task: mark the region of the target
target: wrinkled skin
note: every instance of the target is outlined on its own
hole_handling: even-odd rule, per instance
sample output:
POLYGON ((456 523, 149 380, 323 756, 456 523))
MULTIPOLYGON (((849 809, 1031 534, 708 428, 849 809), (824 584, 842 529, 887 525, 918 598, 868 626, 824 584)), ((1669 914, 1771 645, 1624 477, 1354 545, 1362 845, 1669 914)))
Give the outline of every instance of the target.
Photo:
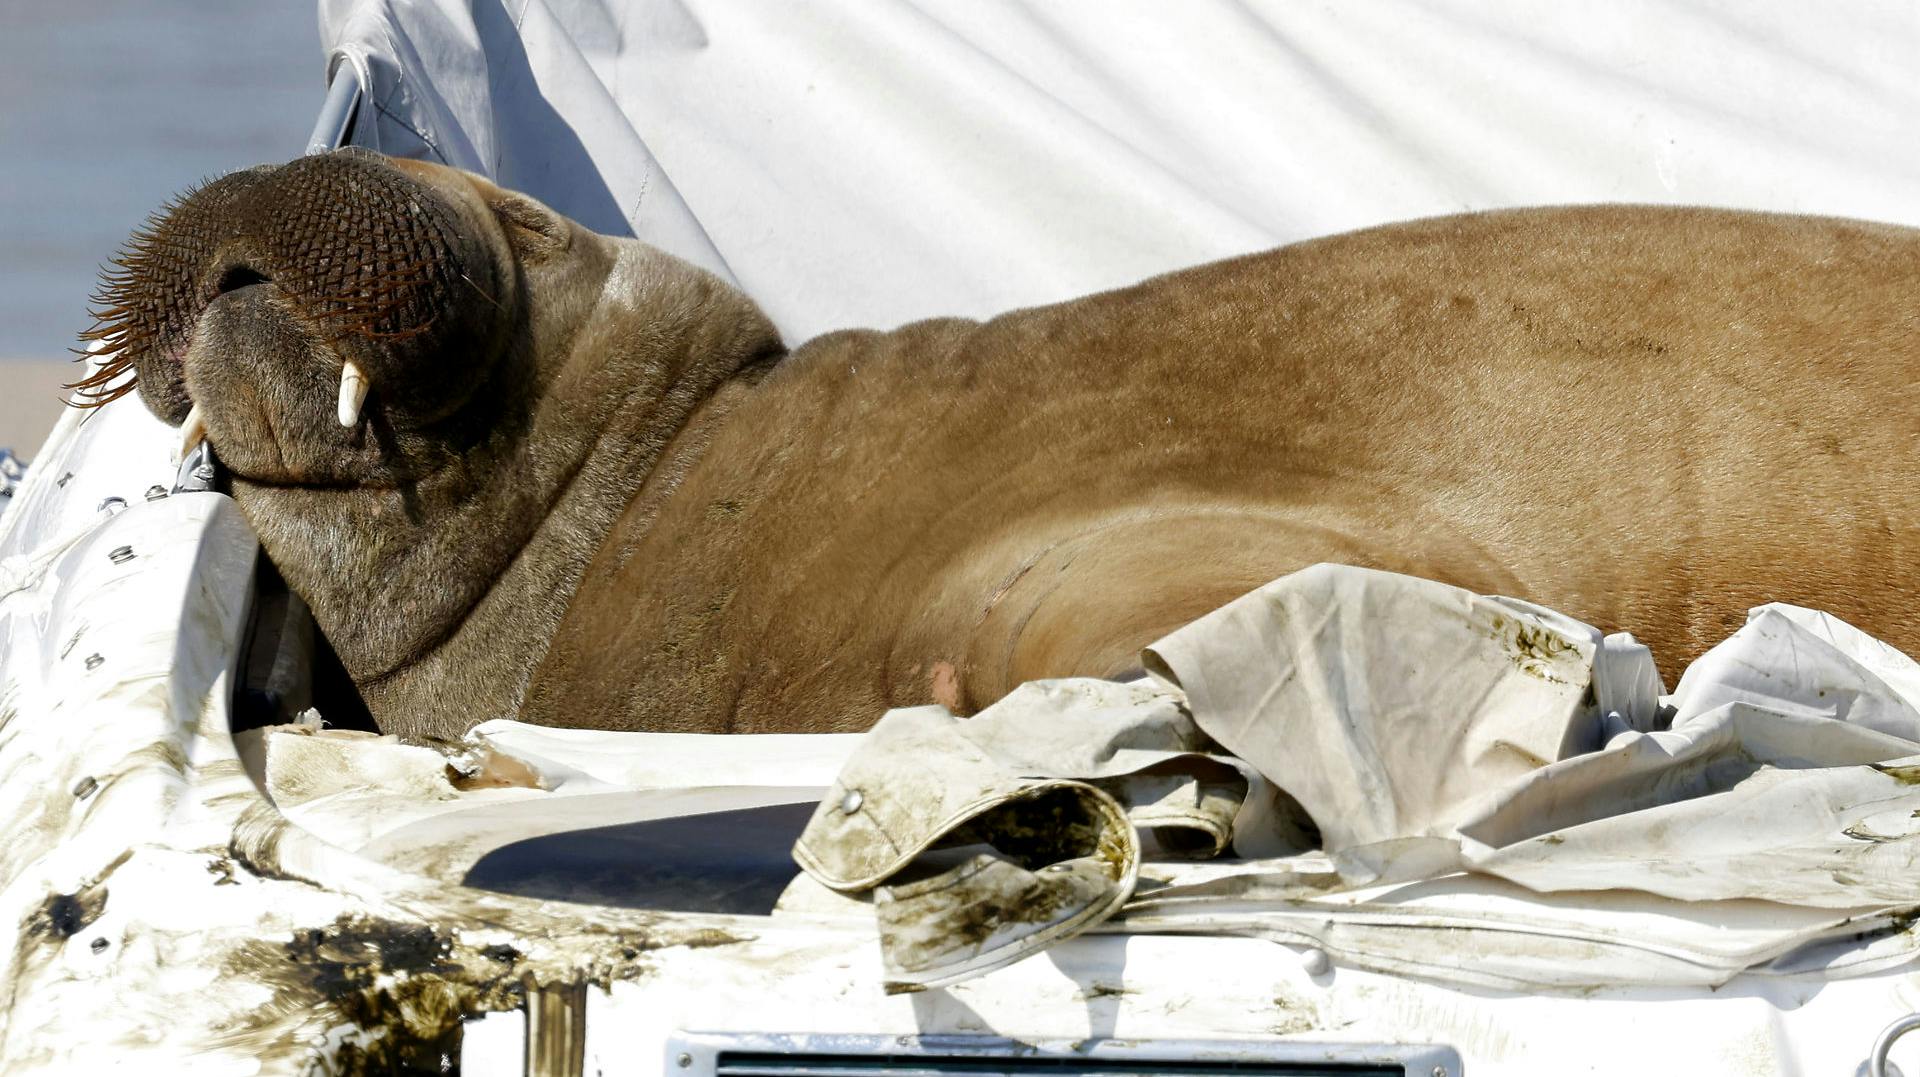
POLYGON ((697 442, 695 413, 717 413, 780 350, 776 333, 748 301, 712 278, 655 252, 589 233, 534 202, 462 173, 350 151, 237 174, 187 199, 156 226, 158 242, 199 256, 175 271, 192 281, 169 286, 163 274, 134 272, 119 301, 162 294, 187 307, 185 337, 131 352, 141 396, 161 418, 178 423, 197 402, 235 498, 292 587, 303 596, 383 728, 412 736, 455 735, 477 721, 514 714, 533 662, 544 652, 587 557, 647 480, 668 481, 682 463, 667 452, 678 437, 697 442), (416 245, 441 259, 389 322, 343 330, 330 310, 354 307, 354 289, 378 294, 395 274, 378 271, 338 292, 316 292, 298 268, 318 256, 351 268, 367 264, 424 216, 433 235, 416 245), (342 362, 351 358, 373 385, 360 422, 344 428, 334 415, 342 362), (647 323, 624 313, 633 304, 652 305, 665 316, 647 323))
POLYGON ((230 176, 174 205, 134 244, 107 292, 107 339, 125 348, 148 407, 175 423, 196 403, 243 512, 333 644, 383 729, 412 737, 452 736, 492 716, 585 727, 697 731, 856 730, 890 706, 936 701, 972 710, 1031 677, 1124 674, 1146 642, 1264 582, 1319 560, 1367 564, 1540 602, 1648 641, 1669 676, 1767 600, 1825 607, 1909 652, 1920 649, 1920 500, 1910 470, 1920 448, 1918 232, 1857 222, 1698 210, 1609 207, 1504 212, 1391 226, 1177 273, 1115 292, 999 317, 830 334, 788 352, 750 300, 708 275, 635 242, 591 234, 534 202, 454 170, 346 152, 230 176), (351 427, 334 418, 343 361, 365 370, 372 392, 351 427))

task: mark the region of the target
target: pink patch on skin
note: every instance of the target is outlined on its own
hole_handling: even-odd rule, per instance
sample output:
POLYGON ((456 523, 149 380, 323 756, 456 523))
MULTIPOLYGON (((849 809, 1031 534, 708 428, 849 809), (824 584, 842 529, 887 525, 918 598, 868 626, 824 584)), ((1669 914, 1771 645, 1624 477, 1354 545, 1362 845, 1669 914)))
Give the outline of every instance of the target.
POLYGON ((940 661, 934 664, 931 675, 931 690, 934 700, 951 711, 958 711, 960 702, 960 693, 958 673, 952 662, 940 661))

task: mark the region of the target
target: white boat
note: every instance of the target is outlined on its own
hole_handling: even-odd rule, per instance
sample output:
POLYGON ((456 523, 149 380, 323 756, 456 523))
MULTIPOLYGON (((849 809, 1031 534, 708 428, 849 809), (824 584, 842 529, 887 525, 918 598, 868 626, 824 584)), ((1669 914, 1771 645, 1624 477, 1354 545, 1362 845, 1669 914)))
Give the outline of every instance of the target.
MULTIPOLYGON (((954 985, 891 994, 871 913, 793 897, 790 846, 856 739, 572 734, 490 721, 455 765, 431 749, 281 727, 308 709, 350 727, 352 706, 239 515, 198 460, 173 461, 174 433, 129 399, 62 417, 0 521, 0 817, 10 821, 0 855, 0 1070, 28 1072, 686 1074, 690 1077, 970 1073, 1192 1074, 1883 1073, 1920 1004, 1910 913, 1861 920, 1852 940, 1777 954, 1740 949, 1783 912, 1760 903, 1710 907, 1622 890, 1553 897, 1473 874, 1414 895, 1390 884, 1334 902, 1222 908, 1183 920, 1128 917, 954 985), (481 749, 540 769, 544 788, 486 782, 481 749)), ((1605 10, 1401 3, 1248 9, 1226 4, 758 4, 735 0, 645 0, 620 6, 323 0, 331 80, 312 149, 350 143, 475 169, 603 231, 629 232, 739 282, 795 341, 827 328, 992 311, 1064 298, 1198 262, 1388 220, 1498 206, 1583 201, 1682 202, 1920 222, 1920 107, 1910 83, 1920 24, 1892 9, 1650 2, 1605 10)))

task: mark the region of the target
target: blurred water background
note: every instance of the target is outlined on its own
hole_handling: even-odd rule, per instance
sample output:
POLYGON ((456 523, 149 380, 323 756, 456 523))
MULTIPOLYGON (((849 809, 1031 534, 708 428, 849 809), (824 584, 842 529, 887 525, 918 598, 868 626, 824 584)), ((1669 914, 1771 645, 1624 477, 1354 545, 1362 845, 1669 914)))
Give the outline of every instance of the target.
POLYGON ((76 376, 69 349, 91 321, 86 309, 100 266, 145 217, 171 195, 203 179, 262 162, 284 160, 301 153, 325 91, 315 5, 291 0, 0 0, 0 380, 0 443, 30 458, 61 408, 59 384, 76 376))

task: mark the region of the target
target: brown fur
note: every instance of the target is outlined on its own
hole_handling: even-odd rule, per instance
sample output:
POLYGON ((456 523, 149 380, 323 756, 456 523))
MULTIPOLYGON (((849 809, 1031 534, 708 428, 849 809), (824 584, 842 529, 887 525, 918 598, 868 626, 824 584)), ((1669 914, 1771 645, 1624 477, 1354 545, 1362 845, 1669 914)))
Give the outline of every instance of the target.
MULTIPOLYGON (((785 355, 752 305, 708 276, 632 243, 591 235, 481 181, 416 164, 407 168, 455 204, 498 259, 508 320, 488 371, 505 404, 466 403, 418 427, 374 385, 368 428, 393 427, 398 452, 443 460, 429 475, 384 487, 321 489, 236 481, 235 495, 348 664, 386 729, 445 736, 496 714, 581 727, 750 731, 863 729, 887 706, 936 701, 976 708, 1030 677, 1123 672, 1144 643, 1268 580, 1320 560, 1373 565, 1534 600, 1648 641, 1669 674, 1740 623, 1749 605, 1782 600, 1826 608, 1907 651, 1920 650, 1920 497, 1907 469, 1919 448, 1920 232, 1858 222, 1688 209, 1601 207, 1500 212, 1391 226, 1171 274, 1135 287, 978 323, 955 320, 826 335, 785 355), (535 252, 516 215, 564 237, 535 252)), ((240 346, 285 332, 295 314, 269 305, 249 339, 202 330, 184 366, 193 398, 239 397, 285 375, 241 373, 240 346)), ((258 430, 209 418, 220 456, 245 472, 258 430)), ((339 432, 278 427, 317 460, 339 432)))

